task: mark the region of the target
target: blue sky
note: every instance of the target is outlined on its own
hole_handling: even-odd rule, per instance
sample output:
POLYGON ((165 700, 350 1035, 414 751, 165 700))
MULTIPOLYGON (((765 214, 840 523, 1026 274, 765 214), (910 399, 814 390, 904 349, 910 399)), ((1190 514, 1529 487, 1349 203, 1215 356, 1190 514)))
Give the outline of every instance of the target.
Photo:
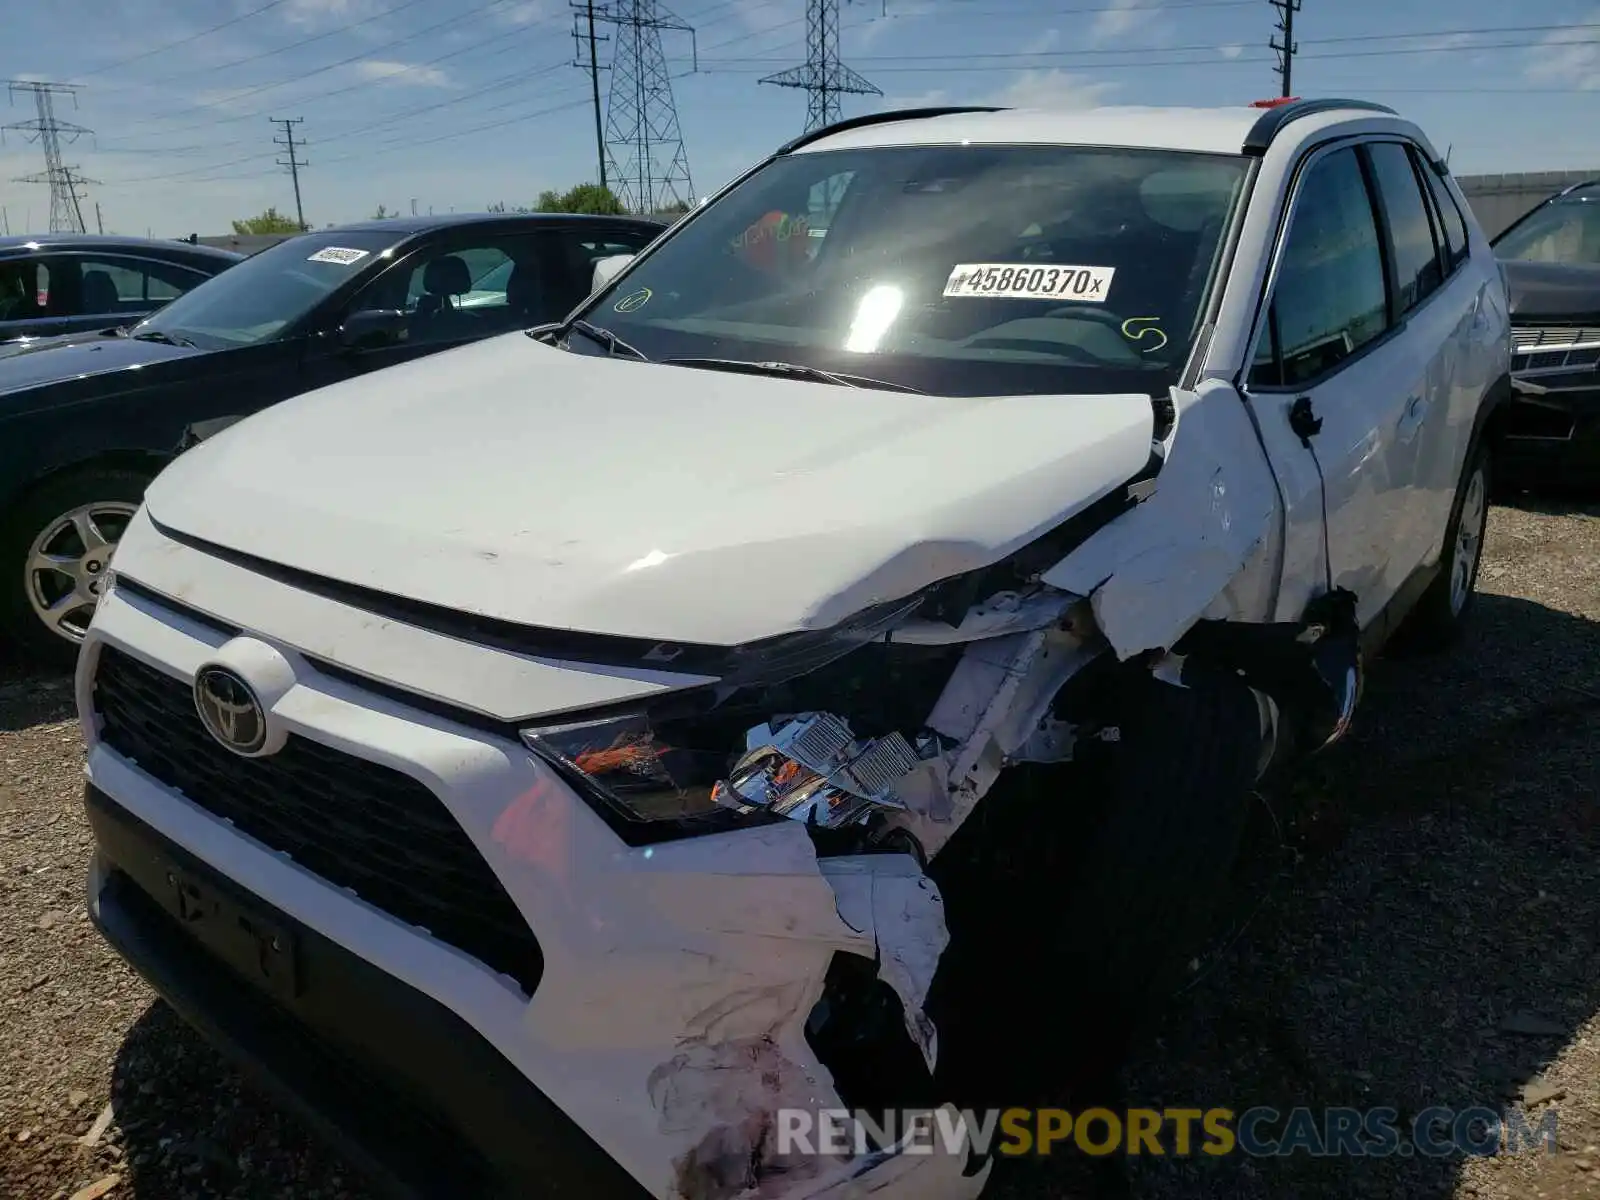
MULTIPOLYGON (((594 134, 586 74, 573 67, 572 17, 565 0, 127 0, 116 5, 58 0, 7 6, 0 76, 81 83, 79 100, 58 99, 58 115, 95 131, 66 146, 64 159, 94 181, 84 212, 98 200, 107 231, 167 236, 226 232, 231 218, 294 205, 288 174, 275 166, 272 117, 300 117, 310 165, 301 175, 307 219, 315 225, 365 218, 376 208, 471 211, 496 202, 531 203, 540 190, 595 178, 594 134)), ((843 57, 885 95, 847 98, 844 114, 919 103, 989 102, 1020 105, 1240 103, 1277 93, 1268 48, 1276 13, 1263 0, 854 0, 841 4, 843 57)), ((1600 7, 1592 0, 1306 0, 1297 20, 1296 94, 1370 96, 1415 117, 1463 173, 1600 167, 1600 7)), ((663 36, 696 192, 706 193, 804 126, 805 94, 756 82, 805 58, 804 0, 673 0, 670 12, 697 31, 663 36)), ((47 226, 47 191, 11 178, 43 169, 42 154, 22 134, 8 133, 0 150, 0 201, 12 232, 47 226)), ((7 122, 33 117, 30 98, 18 97, 0 116, 7 122)))

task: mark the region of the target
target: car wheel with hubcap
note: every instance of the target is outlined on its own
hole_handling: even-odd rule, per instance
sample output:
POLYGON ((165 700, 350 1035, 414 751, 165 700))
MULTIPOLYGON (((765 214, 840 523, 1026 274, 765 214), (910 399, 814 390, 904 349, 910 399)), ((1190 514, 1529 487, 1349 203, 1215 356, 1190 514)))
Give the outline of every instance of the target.
POLYGON ((1401 624, 1390 644, 1396 654, 1435 652, 1449 646, 1459 637, 1476 599, 1476 584, 1481 563, 1492 483, 1491 460, 1487 447, 1481 444, 1473 449, 1457 490, 1437 575, 1401 624))
POLYGON ((22 499, 0 533, 0 632, 34 659, 59 667, 71 667, 103 590, 116 547, 140 503, 148 478, 133 472, 111 469, 92 469, 48 481, 22 499))

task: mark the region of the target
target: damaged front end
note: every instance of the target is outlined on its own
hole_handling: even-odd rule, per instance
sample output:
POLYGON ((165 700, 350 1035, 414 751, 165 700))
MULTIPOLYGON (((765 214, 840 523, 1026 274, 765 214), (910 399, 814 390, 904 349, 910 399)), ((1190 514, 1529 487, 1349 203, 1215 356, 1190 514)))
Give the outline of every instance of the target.
POLYGON ((960 1153, 905 1154, 903 1137, 852 1148, 852 1153, 793 1161, 776 1143, 783 1108, 935 1111, 938 1034, 924 1006, 948 938, 941 894, 926 869, 1009 763, 1070 759, 1073 731, 1052 715, 1052 701, 1066 680, 1104 650, 1084 601, 1037 584, 991 595, 953 624, 937 617, 937 597, 929 593, 864 616, 827 644, 774 658, 778 665, 636 705, 524 729, 523 742, 578 790, 629 845, 643 847, 756 827, 803 830, 834 911, 792 916, 802 929, 838 929, 793 1010, 806 1047, 786 1046, 781 1022, 755 1037, 690 1040, 651 1077, 651 1096, 666 1132, 681 1146, 673 1174, 683 1200, 725 1200, 732 1197, 890 1194, 956 1200, 981 1192, 988 1168, 960 1153), (817 1079, 802 1064, 809 1057, 822 1067, 817 1079))
POLYGON ((808 879, 780 919, 764 907, 750 921, 808 942, 787 974, 782 1008, 724 998, 650 1077, 651 1103, 675 1152, 673 1194, 685 1200, 872 1195, 968 1200, 982 1191, 990 1163, 956 1145, 911 1154, 904 1130, 832 1155, 795 1156, 780 1140, 782 1113, 798 1109, 954 1113, 936 1081, 940 1033, 927 1013, 931 986, 951 938, 930 866, 1011 766, 1097 759, 1120 732, 1093 700, 1106 682, 1144 675, 1176 688, 1189 687, 1185 659, 1248 687, 1260 708, 1258 776, 1277 760, 1328 745, 1347 729, 1362 682, 1353 596, 1337 591, 1315 600, 1295 623, 1269 620, 1282 548, 1274 542, 1276 491, 1235 393, 1210 388, 1178 394, 1147 471, 1004 561, 871 608, 842 625, 729 651, 702 683, 637 703, 549 720, 521 731, 525 744, 569 782, 631 848, 759 828, 808 879), (725 1032, 724 1005, 742 1012, 738 1035, 725 1032))

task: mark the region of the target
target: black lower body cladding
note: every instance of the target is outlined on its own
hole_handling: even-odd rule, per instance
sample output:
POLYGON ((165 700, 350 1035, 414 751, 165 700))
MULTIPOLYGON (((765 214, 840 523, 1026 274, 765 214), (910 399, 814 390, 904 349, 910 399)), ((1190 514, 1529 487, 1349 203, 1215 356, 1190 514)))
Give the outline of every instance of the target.
POLYGON ((647 1200, 648 1193, 553 1103, 464 1021, 443 1006, 234 885, 89 785, 84 800, 97 845, 101 886, 90 902, 91 917, 103 935, 191 1025, 369 1174, 388 1194, 411 1198, 543 1196, 591 1200, 647 1200), (280 970, 252 955, 252 935, 263 957, 286 954, 293 960, 280 970))

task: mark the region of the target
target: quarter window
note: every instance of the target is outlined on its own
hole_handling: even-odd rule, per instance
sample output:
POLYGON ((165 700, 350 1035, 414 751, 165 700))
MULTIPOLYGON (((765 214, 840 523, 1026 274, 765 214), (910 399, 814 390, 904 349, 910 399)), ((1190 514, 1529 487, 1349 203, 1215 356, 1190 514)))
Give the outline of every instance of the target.
MULTIPOLYGON (((1321 376, 1386 332, 1388 323, 1384 262, 1371 198, 1359 159, 1353 149, 1340 149, 1321 158, 1304 177, 1281 260, 1269 320, 1276 330, 1277 354, 1263 361, 1259 352, 1250 380, 1256 386, 1298 386, 1321 376)), ((1429 230, 1423 213, 1423 231, 1429 230)))
POLYGON ((1427 180, 1442 218, 1447 245, 1447 259, 1452 269, 1468 257, 1469 251, 1467 231, 1464 218, 1456 201, 1442 177, 1427 164, 1420 164, 1419 168, 1423 177, 1427 180))
POLYGON ((1397 309, 1401 315, 1412 310, 1436 290, 1442 282, 1438 252, 1429 215, 1410 156, 1405 147, 1397 143, 1375 143, 1368 147, 1379 194, 1382 199, 1394 251, 1397 286, 1397 309))

